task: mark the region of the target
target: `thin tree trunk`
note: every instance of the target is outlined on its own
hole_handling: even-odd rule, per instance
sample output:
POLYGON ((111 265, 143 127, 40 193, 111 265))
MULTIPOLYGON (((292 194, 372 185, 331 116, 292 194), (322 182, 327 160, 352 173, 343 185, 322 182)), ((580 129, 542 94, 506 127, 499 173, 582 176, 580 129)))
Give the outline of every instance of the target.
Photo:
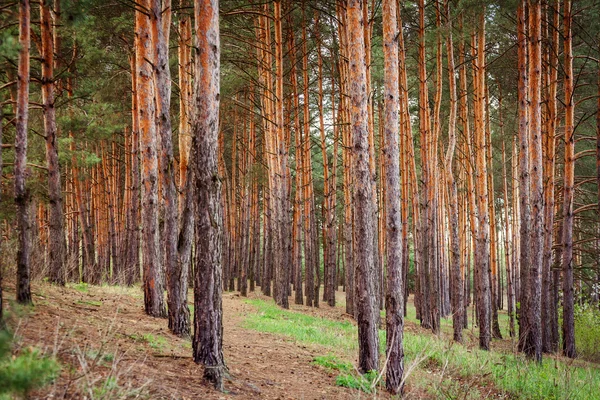
POLYGON ((486 147, 485 130, 485 18, 483 10, 479 16, 479 22, 477 30, 473 35, 474 49, 476 56, 473 61, 474 73, 474 134, 475 176, 477 201, 478 235, 476 239, 475 268, 477 277, 476 282, 477 308, 479 331, 479 344, 481 349, 486 350, 490 349, 491 334, 490 330, 491 326, 490 313, 491 309, 490 276, 490 218, 488 206, 488 190, 486 156, 486 147))
MULTIPOLYGON (((355 312, 354 299, 354 260, 353 237, 353 210, 352 193, 353 189, 352 184, 353 179, 352 166, 352 150, 351 129, 348 128, 349 118, 349 102, 347 96, 341 96, 342 108, 343 112, 340 118, 347 123, 342 126, 342 159, 344 174, 343 178, 344 196, 344 222, 343 231, 344 253, 344 273, 346 308, 346 313, 354 316, 355 312)), ((338 32, 340 43, 340 91, 343 95, 348 93, 349 79, 348 47, 347 26, 347 12, 345 6, 339 1, 337 9, 339 23, 338 24, 338 32)))
POLYGON ((183 265, 178 262, 179 254, 177 250, 179 225, 178 220, 178 210, 179 210, 177 189, 175 178, 170 111, 171 91, 168 47, 171 19, 171 0, 152 0, 151 15, 152 41, 156 47, 154 69, 156 85, 157 125, 160 136, 161 147, 160 162, 162 181, 164 208, 164 227, 162 240, 164 247, 169 329, 177 336, 188 336, 190 331, 189 312, 186 302, 187 296, 187 271, 182 270, 183 265))
POLYGON ((382 186, 386 188, 384 195, 386 215, 385 227, 387 271, 386 298, 386 336, 387 350, 386 387, 393 395, 402 392, 403 360, 403 307, 402 238, 402 229, 400 189, 399 110, 400 105, 399 101, 398 30, 396 7, 396 0, 384 0, 383 6, 384 52, 384 95, 385 103, 384 136, 385 145, 380 156, 385 158, 384 179, 382 186))
POLYGON ((529 38, 531 42, 530 46, 529 71, 530 77, 529 81, 531 113, 530 117, 531 183, 531 216, 532 220, 530 236, 530 249, 531 247, 529 270, 529 292, 527 309, 528 335, 524 351, 530 357, 541 363, 542 353, 541 304, 542 283, 541 279, 544 243, 543 229, 544 225, 544 213, 543 166, 541 120, 541 78, 542 70, 541 47, 541 0, 534 0, 529 6, 529 38))
POLYGON ((29 214, 30 193, 26 186, 26 178, 28 137, 27 133, 28 123, 30 60, 30 7, 29 0, 19 0, 19 42, 20 48, 18 62, 17 100, 16 111, 15 158, 14 174, 15 178, 15 203, 17 207, 17 226, 19 238, 18 242, 17 265, 17 279, 16 298, 19 303, 28 304, 32 302, 30 284, 31 268, 30 264, 31 242, 31 226, 29 214))
POLYGON ((520 287, 518 315, 519 327, 519 349, 523 351, 529 328, 527 308, 527 301, 529 294, 530 237, 531 221, 530 196, 530 166, 529 162, 530 156, 529 121, 528 108, 529 99, 528 90, 528 55, 526 9, 526 1, 522 0, 518 7, 517 14, 518 54, 518 67, 519 71, 518 94, 519 108, 518 112, 519 128, 519 190, 520 212, 520 240, 519 244, 520 252, 519 262, 520 272, 520 277, 519 281, 520 287))
POLYGON ((139 150, 140 146, 139 133, 139 114, 137 90, 137 65, 136 58, 134 55, 131 60, 132 80, 132 113, 131 144, 131 197, 128 211, 127 230, 128 237, 127 244, 127 258, 125 268, 125 282, 128 286, 132 286, 139 278, 140 271, 139 262, 140 239, 139 224, 140 216, 139 212, 140 206, 140 165, 139 150))
POLYGON ((288 234, 290 221, 288 221, 289 213, 287 209, 288 198, 287 191, 287 160, 288 156, 284 138, 284 114, 283 91, 283 54, 281 8, 282 1, 274 1, 275 54, 276 71, 275 76, 275 122, 276 126, 275 135, 271 139, 272 146, 269 147, 273 157, 272 171, 275 185, 272 189, 275 219, 275 228, 277 232, 274 255, 275 285, 274 295, 276 303, 283 308, 289 308, 288 298, 289 276, 288 266, 286 262, 289 249, 290 239, 288 234))
MULTIPOLYGON (((560 1, 556 0, 554 4, 554 27, 552 31, 552 39, 548 38, 550 43, 547 52, 547 109, 546 134, 543 138, 545 151, 544 164, 544 239, 542 280, 542 314, 541 318, 542 324, 542 352, 553 353, 557 351, 559 342, 557 312, 558 304, 554 302, 553 289, 559 283, 554 281, 552 268, 553 261, 554 217, 555 207, 554 186, 555 165, 556 127, 558 122, 557 113, 557 103, 556 98, 558 82, 558 58, 556 53, 559 43, 560 1)), ((548 15, 546 25, 549 30, 550 23, 548 15)))
POLYGON ((431 130, 425 52, 425 5, 424 0, 419 0, 419 42, 418 71, 419 77, 419 126, 421 141, 422 179, 422 212, 423 218, 422 227, 422 263, 419 277, 421 293, 420 306, 421 327, 434 329, 432 304, 431 283, 432 266, 430 253, 432 252, 430 238, 432 234, 431 207, 431 185, 430 156, 431 130))
MULTIPOLYGON (((457 98, 456 83, 453 40, 452 35, 452 26, 449 25, 446 45, 447 51, 450 104, 448 132, 449 141, 445 159, 445 164, 446 178, 449 194, 449 208, 451 255, 450 272, 452 283, 452 292, 453 337, 456 342, 462 342, 463 316, 463 283, 461 271, 460 242, 459 244, 459 217, 458 194, 457 184, 454 177, 453 166, 453 159, 457 140, 455 130, 457 115, 457 98)), ((445 7, 446 18, 450 17, 449 1, 445 0, 445 7)))
MULTIPOLYGON (((159 177, 158 170, 155 95, 153 81, 153 71, 151 62, 155 59, 152 46, 150 17, 141 11, 136 11, 136 32, 138 39, 138 46, 136 50, 137 83, 137 94, 140 117, 140 149, 142 153, 142 187, 143 264, 144 296, 145 310, 147 314, 156 317, 167 317, 163 294, 164 282, 164 277, 160 247, 158 181, 159 177)), ((142 5, 148 13, 151 9, 151 0, 145 0, 142 5)))
MULTIPOLYGON (((2 155, 3 145, 3 123, 4 117, 2 107, 0 107, 0 182, 3 177, 2 170, 3 172, 3 159, 2 155)), ((4 272, 4 268, 0 267, 0 329, 4 329, 3 308, 3 295, 2 284, 4 272)), ((3 256, 2 251, 2 240, 4 236, 0 235, 0 257, 3 256)), ((2 187, 0 184, 0 198, 2 198, 2 187)))
POLYGON ((574 165, 575 161, 574 122, 574 107, 573 94, 574 90, 573 71, 572 33, 571 29, 572 19, 571 9, 572 7, 571 0, 565 0, 563 16, 564 34, 564 74, 565 110, 565 144, 563 218, 562 247, 563 293, 563 324, 562 328, 563 344, 563 352, 565 356, 572 358, 576 357, 574 319, 573 265, 573 230, 574 216, 573 212, 574 202, 574 165))
POLYGON ((45 0, 40 5, 40 16, 42 51, 42 97, 44 116, 44 129, 46 144, 46 156, 48 171, 48 189, 50 214, 49 219, 49 244, 48 261, 50 272, 50 281, 60 285, 65 285, 65 266, 66 246, 62 203, 63 203, 60 173, 58 159, 56 113, 54 105, 55 92, 54 71, 54 50, 53 31, 49 3, 45 0))

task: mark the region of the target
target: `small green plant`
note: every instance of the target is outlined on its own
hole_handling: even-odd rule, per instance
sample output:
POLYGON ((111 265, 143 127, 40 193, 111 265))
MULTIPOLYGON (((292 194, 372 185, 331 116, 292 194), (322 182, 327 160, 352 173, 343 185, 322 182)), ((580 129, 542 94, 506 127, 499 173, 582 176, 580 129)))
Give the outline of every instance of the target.
POLYGON ((23 349, 16 355, 12 356, 12 345, 14 337, 7 329, 0 329, 0 398, 11 398, 12 395, 17 395, 26 396, 31 390, 43 387, 57 377, 60 370, 60 365, 55 359, 45 356, 37 349, 28 347, 23 349))
POLYGON ((352 364, 345 362, 341 361, 333 355, 331 354, 324 356, 316 356, 313 361, 313 364, 318 365, 331 370, 337 370, 343 372, 350 372, 353 368, 352 364))
POLYGON ((152 348, 157 350, 161 350, 167 343, 167 339, 160 335, 154 336, 153 334, 147 333, 148 334, 139 335, 135 334, 131 335, 132 339, 139 342, 144 342, 148 344, 152 348))
POLYGON ((367 393, 372 393, 376 385, 376 381, 378 377, 377 371, 370 371, 367 373, 362 375, 358 374, 352 374, 346 373, 339 375, 336 379, 336 385, 353 389, 360 390, 367 393))
POLYGON ((106 353, 102 351, 102 349, 97 350, 92 348, 93 349, 89 349, 86 353, 86 357, 90 360, 94 361, 95 360, 99 362, 111 363, 114 359, 114 354, 110 353, 106 353))
POLYGON ((72 287, 76 290, 81 292, 83 293, 87 293, 89 289, 89 288, 87 283, 82 282, 80 283, 74 284, 72 287))

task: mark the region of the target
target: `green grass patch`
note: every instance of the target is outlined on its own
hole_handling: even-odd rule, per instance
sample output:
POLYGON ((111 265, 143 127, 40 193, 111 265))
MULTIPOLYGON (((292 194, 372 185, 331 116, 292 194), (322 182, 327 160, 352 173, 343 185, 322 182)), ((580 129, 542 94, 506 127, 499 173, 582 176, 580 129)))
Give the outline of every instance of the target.
POLYGON ((329 354, 325 356, 318 356, 313 359, 313 364, 318 365, 327 369, 340 371, 343 372, 350 372, 354 369, 351 363, 346 362, 339 360, 335 355, 329 354))
POLYGON ((367 373, 362 375, 358 374, 349 374, 347 373, 339 375, 336 379, 336 385, 353 389, 360 390, 367 393, 372 393, 377 385, 378 383, 376 382, 378 375, 376 371, 370 371, 367 373))
POLYGON ((167 345, 167 341, 165 337, 158 335, 154 335, 149 333, 141 335, 135 334, 131 335, 131 338, 136 341, 146 343, 152 348, 157 350, 161 350, 167 345))
POLYGON ((71 287, 76 290, 83 293, 87 293, 89 290, 89 285, 86 283, 80 282, 82 283, 73 284, 71 287))
POLYGON ((356 340, 356 327, 348 321, 341 322, 323 318, 311 316, 297 312, 284 310, 271 303, 256 299, 246 301, 257 308, 259 312, 248 315, 243 326, 253 330, 284 335, 303 343, 322 345, 333 349, 354 350, 358 349, 358 344, 356 340))
POLYGON ((99 307, 102 306, 103 303, 101 301, 85 300, 79 300, 75 303, 83 305, 87 305, 99 307))
MULTIPOLYGON (((541 365, 527 361, 523 356, 492 351, 488 352, 445 341, 424 333, 420 335, 404 333, 405 368, 408 368, 414 361, 419 363, 418 370, 436 372, 477 381, 479 387, 494 386, 497 391, 503 392, 525 399, 588 399, 597 397, 600 386, 600 369, 577 367, 547 356, 541 365)), ((256 312, 249 314, 244 323, 245 328, 277 334, 293 339, 299 343, 321 345, 336 354, 316 359, 314 362, 327 368, 342 370, 338 366, 343 364, 334 355, 340 355, 348 356, 356 354, 358 348, 357 329, 355 325, 347 321, 336 321, 279 308, 273 303, 260 300, 250 300, 246 302, 256 307, 256 312)), ((346 387, 365 386, 365 382, 354 382, 358 377, 347 373, 350 377, 338 377, 339 383, 346 387)), ((470 388, 453 385, 447 388, 451 393, 462 390, 466 393, 474 391, 470 388)), ((385 331, 379 330, 381 359, 385 348, 385 331)), ((429 375, 425 379, 438 379, 427 374, 416 374, 407 380, 411 385, 411 378, 429 375)), ((443 386, 437 385, 442 390, 443 386)))

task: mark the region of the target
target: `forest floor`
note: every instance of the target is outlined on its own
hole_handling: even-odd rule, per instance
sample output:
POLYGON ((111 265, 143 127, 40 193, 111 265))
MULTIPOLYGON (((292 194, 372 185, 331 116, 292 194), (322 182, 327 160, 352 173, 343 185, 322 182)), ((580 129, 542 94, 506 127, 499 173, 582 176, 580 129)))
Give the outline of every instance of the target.
MULTIPOLYGON (((5 284, 5 295, 11 305, 11 316, 19 347, 35 347, 57 358, 62 366, 60 376, 50 385, 31 394, 31 398, 68 398, 107 399, 130 398, 171 399, 308 399, 391 398, 380 385, 360 378, 354 367, 357 363, 356 328, 353 321, 344 311, 344 292, 337 292, 338 306, 332 308, 323 303, 320 308, 292 305, 290 311, 279 310, 268 297, 255 292, 244 298, 235 293, 226 292, 223 298, 224 320, 224 355, 230 374, 223 393, 217 391, 202 381, 202 367, 195 364, 191 356, 191 341, 173 336, 168 332, 166 320, 149 317, 143 313, 143 294, 140 288, 105 286, 72 285, 62 288, 43 283, 33 284, 34 306, 24 309, 14 306, 14 289, 5 284)), ((568 364, 566 373, 561 373, 564 363, 556 358, 549 372, 543 370, 522 382, 524 360, 513 354, 514 342, 510 340, 494 340, 494 353, 477 351, 476 330, 465 330, 465 346, 451 344, 451 321, 444 320, 440 337, 435 337, 415 323, 413 307, 409 307, 405 330, 406 373, 407 379, 404 398, 542 398, 553 393, 546 391, 544 381, 555 379, 552 387, 565 386, 567 390, 554 393, 574 398, 588 398, 588 386, 600 382, 599 365, 568 364), (565 382, 551 376, 553 369, 565 377, 565 382), (530 386, 540 394, 521 395, 530 386), (512 387, 511 373, 519 375, 512 387)))

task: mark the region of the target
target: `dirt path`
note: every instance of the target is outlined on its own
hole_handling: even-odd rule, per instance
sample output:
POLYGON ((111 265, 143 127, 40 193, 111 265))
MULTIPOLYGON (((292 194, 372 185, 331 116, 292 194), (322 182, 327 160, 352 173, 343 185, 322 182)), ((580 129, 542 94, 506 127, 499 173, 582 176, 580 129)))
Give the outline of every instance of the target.
MULTIPOLYGON (((173 336, 167 331, 166 321, 145 316, 142 308, 141 289, 132 289, 87 287, 73 288, 60 288, 45 284, 34 285, 34 310, 20 319, 17 330, 24 346, 35 346, 57 355, 63 365, 61 375, 54 385, 39 393, 34 394, 33 398, 132 398, 139 390, 142 398, 161 399, 327 399, 368 398, 372 397, 352 390, 335 386, 335 375, 311 363, 316 355, 327 354, 327 349, 321 351, 313 345, 309 348, 280 336, 243 329, 242 325, 245 315, 254 309, 235 294, 224 294, 224 354, 232 378, 225 383, 226 393, 217 392, 202 381, 202 369, 191 360, 191 342, 173 336)), ((321 310, 312 311, 333 318, 344 318, 342 309, 321 310)), ((14 299, 14 292, 9 289, 6 296, 14 299)))

